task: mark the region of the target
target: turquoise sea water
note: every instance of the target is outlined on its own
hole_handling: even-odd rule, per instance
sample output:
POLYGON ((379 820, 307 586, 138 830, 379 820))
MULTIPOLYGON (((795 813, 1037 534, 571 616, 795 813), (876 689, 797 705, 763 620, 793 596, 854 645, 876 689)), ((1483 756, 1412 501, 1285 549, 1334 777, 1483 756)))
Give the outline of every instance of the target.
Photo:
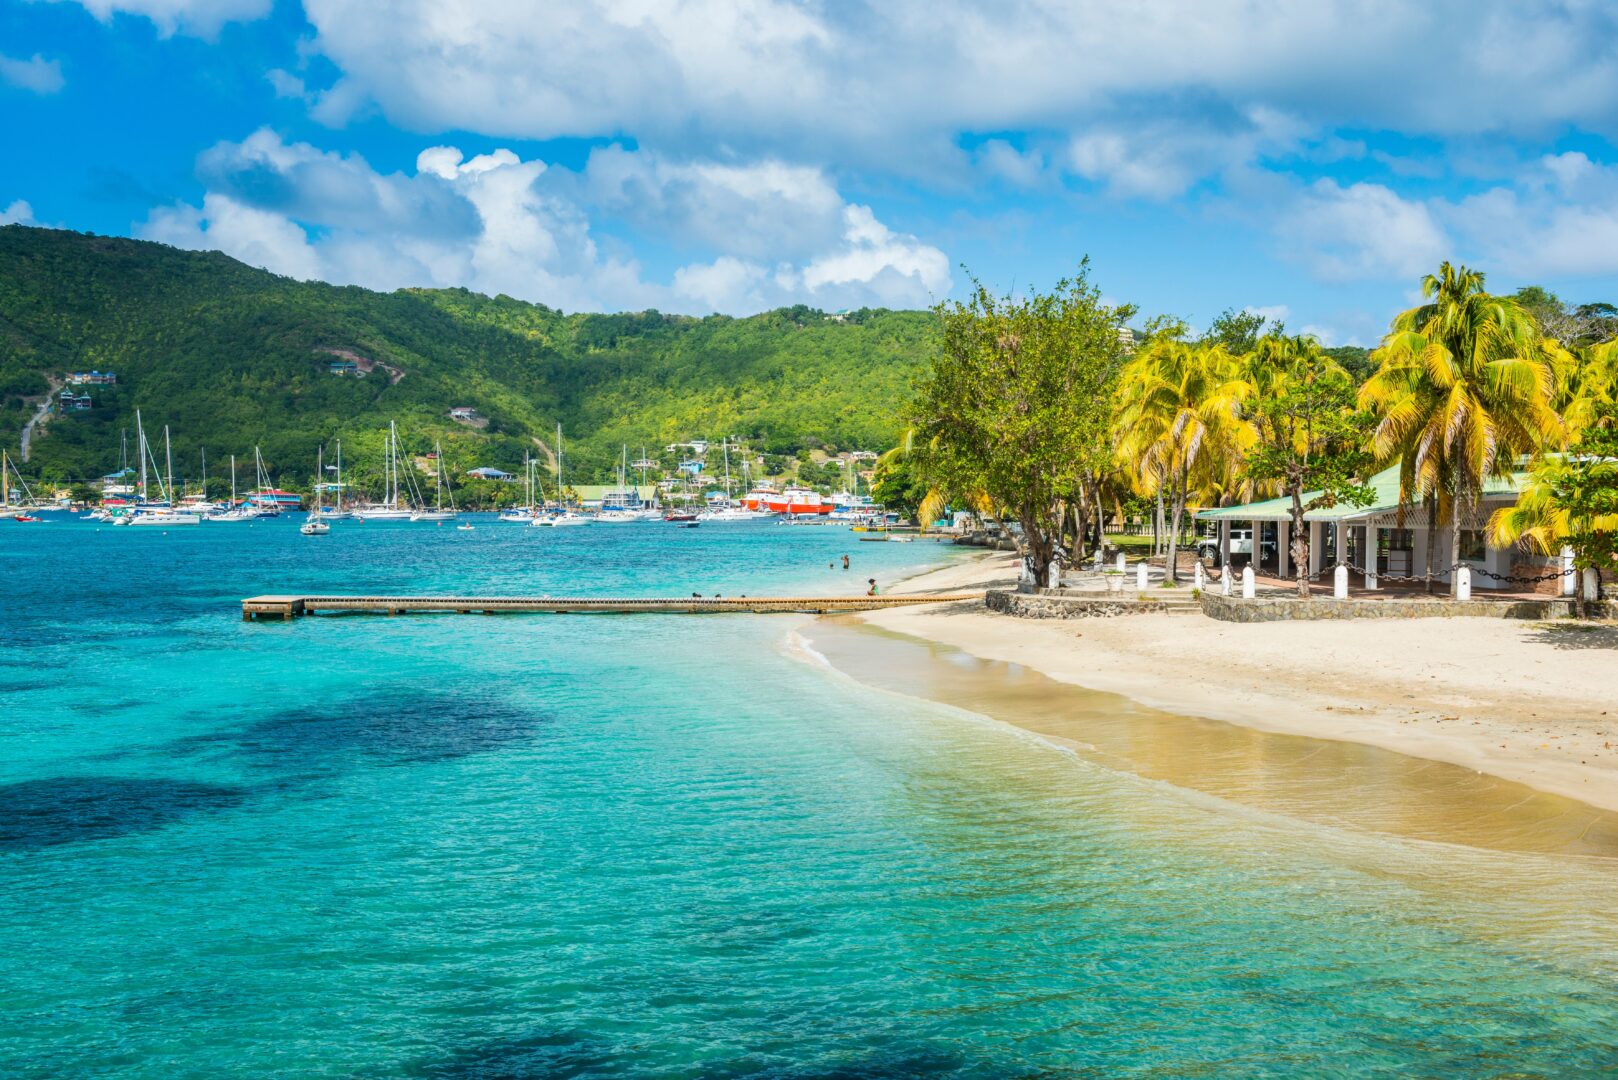
POLYGON ((1261 815, 1102 768, 1018 730, 964 712, 863 687, 814 661, 799 617, 687 616, 344 617, 244 625, 240 597, 279 591, 437 591, 623 595, 851 590, 952 553, 932 544, 857 544, 842 530, 743 525, 679 531, 657 524, 551 531, 481 522, 473 533, 406 524, 337 525, 329 538, 305 538, 288 521, 143 532, 70 523, 0 527, 0 1076, 847 1077, 942 1076, 1600 1076, 1618 1069, 1618 878, 1607 862, 1509 855, 1327 829, 1261 815))

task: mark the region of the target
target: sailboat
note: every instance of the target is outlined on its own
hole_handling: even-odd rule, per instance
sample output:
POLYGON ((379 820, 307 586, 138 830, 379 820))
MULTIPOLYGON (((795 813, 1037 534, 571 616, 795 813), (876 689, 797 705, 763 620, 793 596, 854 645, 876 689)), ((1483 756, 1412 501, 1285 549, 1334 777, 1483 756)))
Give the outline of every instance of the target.
POLYGON ((709 499, 707 507, 697 515, 699 521, 754 521, 766 516, 748 508, 735 505, 730 496, 732 488, 728 450, 728 436, 721 440, 724 463, 724 495, 722 499, 709 499))
POLYGON ((204 520, 211 520, 216 513, 224 509, 207 498, 207 476, 205 447, 201 451, 201 486, 199 492, 185 494, 180 501, 180 508, 186 511, 195 512, 204 520))
POLYGON ((228 509, 208 515, 207 520, 211 522, 231 522, 252 521, 260 516, 259 511, 250 504, 238 500, 237 490, 236 463, 233 453, 230 457, 231 469, 231 495, 228 509))
POLYGON ((563 476, 563 449, 561 428, 558 424, 556 435, 556 447, 555 451, 557 496, 560 509, 557 513, 534 518, 529 524, 534 527, 565 527, 590 525, 593 519, 565 506, 563 476))
POLYGON ((642 520, 639 490, 629 488, 627 481, 627 447, 625 445, 618 475, 618 486, 616 490, 606 492, 603 497, 602 508, 596 519, 602 523, 629 523, 642 520))
POLYGON ((342 478, 342 454, 341 439, 336 441, 336 467, 322 467, 321 475, 317 480, 317 499, 316 514, 320 520, 327 521, 348 519, 354 515, 342 506, 342 492, 347 490, 342 478), (319 497, 322 487, 326 491, 335 492, 332 505, 324 505, 319 497), (324 472, 335 469, 335 483, 325 483, 324 472))
MULTIPOLYGON (((26 513, 25 507, 14 506, 11 502, 10 476, 16 470, 5 451, 0 450, 0 519, 13 519, 21 521, 38 520, 26 513)), ((32 501, 31 494, 19 472, 17 476, 19 485, 23 493, 25 502, 32 501)))
MULTIPOLYGON (((144 503, 136 513, 126 520, 129 526, 162 526, 199 525, 202 517, 196 513, 178 511, 173 506, 172 452, 169 429, 166 424, 164 428, 165 448, 165 472, 157 478, 163 498, 161 503, 144 503)), ((145 436, 139 411, 137 410, 138 451, 141 455, 141 479, 140 484, 143 500, 147 490, 146 464, 150 458, 153 472, 157 472, 155 460, 145 436)))
POLYGON ((325 535, 330 533, 330 525, 322 519, 324 480, 323 447, 317 452, 317 465, 316 482, 314 486, 315 505, 306 521, 300 527, 300 533, 304 535, 325 535))
POLYGON ((410 515, 410 520, 414 522, 426 521, 439 522, 454 520, 458 515, 453 502, 453 493, 449 492, 449 509, 445 510, 444 501, 448 486, 444 470, 441 445, 435 443, 434 463, 435 467, 435 498, 434 509, 418 511, 410 515))
POLYGON ((363 520, 405 520, 411 518, 412 510, 407 506, 401 505, 398 462, 399 454, 397 449, 398 441, 396 425, 391 421, 385 436, 384 471, 384 496, 382 501, 356 509, 355 516, 363 520))
POLYGON ((525 505, 509 508, 501 512, 498 519, 503 522, 529 523, 539 516, 540 512, 535 495, 535 482, 534 469, 536 464, 525 450, 525 505))

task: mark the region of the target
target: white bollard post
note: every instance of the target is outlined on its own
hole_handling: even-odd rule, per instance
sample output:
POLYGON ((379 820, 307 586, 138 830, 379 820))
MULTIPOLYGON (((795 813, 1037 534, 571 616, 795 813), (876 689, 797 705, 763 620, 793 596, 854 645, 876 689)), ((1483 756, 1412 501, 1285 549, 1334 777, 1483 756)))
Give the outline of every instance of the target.
POLYGON ((1221 584, 1221 589, 1222 595, 1228 597, 1232 595, 1233 589, 1233 581, 1230 567, 1227 565, 1222 573, 1221 584))
POLYGON ((1048 565, 1047 572, 1047 583, 1049 588, 1055 589, 1060 587, 1061 579, 1061 568, 1058 560, 1052 559, 1048 565))
POLYGON ((1198 592, 1202 592, 1206 591, 1206 575, 1205 568, 1199 560, 1194 566, 1194 587, 1198 592))
POLYGON ((1457 577, 1457 599, 1464 601, 1471 599, 1472 585, 1470 567, 1462 566, 1456 571, 1457 577))
POLYGON ((1560 593, 1565 596, 1573 596, 1578 591, 1579 577, 1574 564, 1574 553, 1570 546, 1561 549, 1560 563, 1563 574, 1561 584, 1560 593))
POLYGON ((1251 563, 1243 568, 1242 575, 1242 598, 1247 599, 1254 599, 1256 595, 1255 575, 1251 563))
POLYGON ((1334 599, 1343 600, 1348 598, 1348 570, 1346 566, 1339 564, 1334 570, 1334 586, 1333 591, 1334 599))
POLYGON ((1019 577, 1019 582, 1021 586, 1032 587, 1034 580, 1034 575, 1030 556, 1023 558, 1021 571, 1019 577))
POLYGON ((1094 571, 1101 574, 1104 564, 1104 555, 1102 550, 1099 546, 1094 553, 1094 571))
POLYGON ((1137 563, 1136 578, 1137 590, 1143 592, 1148 588, 1148 571, 1147 564, 1144 560, 1137 563))
POLYGON ((1125 553, 1121 550, 1116 554, 1115 565, 1115 569, 1121 573, 1125 571, 1126 567, 1125 553))
POLYGON ((1583 571, 1583 577, 1584 599, 1591 602, 1599 600, 1599 582, 1596 569, 1590 566, 1583 571))

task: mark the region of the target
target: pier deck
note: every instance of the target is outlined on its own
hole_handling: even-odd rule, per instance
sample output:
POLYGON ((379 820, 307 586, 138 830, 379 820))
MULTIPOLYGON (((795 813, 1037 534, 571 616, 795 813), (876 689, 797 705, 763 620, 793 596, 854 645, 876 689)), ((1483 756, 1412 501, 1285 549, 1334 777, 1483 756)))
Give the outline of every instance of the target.
POLYGON ((621 598, 476 596, 264 595, 242 600, 242 619, 289 619, 324 612, 366 612, 392 615, 427 612, 475 613, 488 614, 514 612, 555 613, 808 613, 850 612, 893 607, 983 600, 982 592, 934 595, 805 597, 621 598))

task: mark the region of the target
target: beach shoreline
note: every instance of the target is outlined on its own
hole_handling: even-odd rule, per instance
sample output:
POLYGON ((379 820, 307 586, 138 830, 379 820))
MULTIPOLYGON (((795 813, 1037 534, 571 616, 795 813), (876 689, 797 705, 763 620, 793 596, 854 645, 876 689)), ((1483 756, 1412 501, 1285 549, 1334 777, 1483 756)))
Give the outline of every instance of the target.
MULTIPOLYGON (((884 630, 956 648, 979 659, 1023 665, 1061 683, 1112 693, 1153 709, 1271 732, 1362 744, 1473 770, 1608 810, 1618 810, 1618 658, 1618 628, 1478 618, 1296 622, 1240 624, 1215 621, 1199 614, 1150 614, 1107 619, 1035 620, 996 614, 979 604, 966 603, 861 613, 857 620, 884 630)), ((1017 556, 992 551, 901 580, 885 591, 892 594, 965 591, 1014 585, 1017 556)))

